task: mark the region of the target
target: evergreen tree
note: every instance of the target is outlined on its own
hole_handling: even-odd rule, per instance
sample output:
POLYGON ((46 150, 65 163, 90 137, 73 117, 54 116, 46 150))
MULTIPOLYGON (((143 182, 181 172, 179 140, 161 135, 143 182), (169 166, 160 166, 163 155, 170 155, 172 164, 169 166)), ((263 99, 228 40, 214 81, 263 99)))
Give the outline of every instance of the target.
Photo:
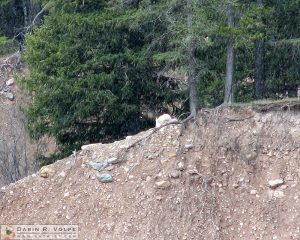
POLYGON ((49 16, 45 17, 44 24, 31 35, 27 36, 27 49, 25 57, 31 75, 22 81, 23 85, 32 98, 32 102, 26 110, 31 137, 38 138, 46 134, 54 136, 63 147, 62 151, 69 152, 84 143, 115 140, 129 133, 134 133, 149 126, 153 123, 143 117, 142 112, 144 106, 150 109, 155 109, 163 107, 163 103, 174 100, 174 94, 157 83, 157 77, 155 73, 156 66, 147 55, 147 50, 153 39, 152 32, 160 31, 161 26, 145 20, 141 21, 139 9, 135 8, 121 9, 111 7, 107 1, 85 1, 85 3, 70 0, 62 2, 58 1, 51 7, 49 16), (132 21, 139 21, 135 27, 132 21))

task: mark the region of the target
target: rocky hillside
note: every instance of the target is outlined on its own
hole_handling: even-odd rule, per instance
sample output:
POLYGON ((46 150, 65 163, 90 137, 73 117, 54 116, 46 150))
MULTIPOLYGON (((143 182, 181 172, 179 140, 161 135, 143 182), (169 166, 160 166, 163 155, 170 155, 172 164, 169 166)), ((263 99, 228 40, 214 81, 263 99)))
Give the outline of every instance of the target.
POLYGON ((152 129, 111 144, 98 144, 83 146, 81 152, 76 152, 71 156, 44 168, 39 172, 2 188, 0 192, 0 224, 79 224, 79 239, 96 240, 112 239, 117 240, 155 239, 159 240, 242 239, 300 239, 300 102, 295 102, 247 107, 221 108, 200 112, 197 120, 185 126, 176 124, 166 126, 158 130, 152 129))
POLYGON ((23 177, 28 175, 34 168, 34 161, 36 153, 36 146, 30 142, 25 132, 25 120, 20 108, 20 107, 24 101, 16 84, 15 74, 24 74, 23 69, 21 66, 20 57, 21 57, 19 53, 14 54, 6 57, 0 57, 0 187, 11 182, 18 180, 23 177))
POLYGON ((46 137, 37 142, 30 140, 26 133, 25 126, 25 117, 21 110, 21 106, 23 108, 27 101, 22 95, 16 81, 16 76, 23 76, 27 74, 27 70, 23 65, 21 61, 21 55, 17 52, 14 54, 0 58, 0 187, 6 184, 16 181, 34 171, 38 166, 37 157, 42 155, 49 156, 56 150, 55 140, 46 137))

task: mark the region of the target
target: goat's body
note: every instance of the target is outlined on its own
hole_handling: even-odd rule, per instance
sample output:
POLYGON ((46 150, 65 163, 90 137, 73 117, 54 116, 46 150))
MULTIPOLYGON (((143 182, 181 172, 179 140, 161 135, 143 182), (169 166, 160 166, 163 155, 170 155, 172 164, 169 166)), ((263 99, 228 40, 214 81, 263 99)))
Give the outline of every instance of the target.
POLYGON ((156 119, 156 126, 157 128, 162 126, 163 125, 164 125, 173 121, 175 119, 171 119, 173 118, 168 114, 164 114, 162 115, 157 118, 156 119))

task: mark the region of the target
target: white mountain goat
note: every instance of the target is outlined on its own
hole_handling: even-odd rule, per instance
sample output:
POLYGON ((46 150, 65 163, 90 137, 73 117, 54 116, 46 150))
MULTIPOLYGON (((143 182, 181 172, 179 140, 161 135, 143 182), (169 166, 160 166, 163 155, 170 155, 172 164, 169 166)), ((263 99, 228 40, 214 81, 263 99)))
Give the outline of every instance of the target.
POLYGON ((170 123, 179 121, 175 118, 173 118, 168 114, 164 114, 162 115, 157 118, 156 119, 156 128, 158 128, 164 125, 170 123))

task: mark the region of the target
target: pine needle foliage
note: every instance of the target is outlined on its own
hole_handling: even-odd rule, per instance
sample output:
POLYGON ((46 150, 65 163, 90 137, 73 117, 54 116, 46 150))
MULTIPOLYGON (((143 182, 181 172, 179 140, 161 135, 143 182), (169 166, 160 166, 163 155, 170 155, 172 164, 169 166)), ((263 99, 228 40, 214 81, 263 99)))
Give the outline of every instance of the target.
POLYGON ((157 109, 167 101, 173 100, 176 96, 170 91, 161 87, 157 82, 157 78, 154 72, 155 67, 151 58, 147 56, 148 45, 153 39, 150 32, 159 30, 157 26, 151 22, 144 20, 137 26, 132 25, 132 19, 139 16, 139 9, 128 8, 126 11, 111 7, 103 1, 85 1, 84 5, 79 1, 59 1, 50 10, 51 14, 45 18, 44 24, 31 35, 27 35, 27 47, 25 58, 30 71, 30 76, 22 80, 24 88, 31 96, 32 102, 25 111, 27 116, 30 135, 37 140, 45 135, 50 135, 55 137, 62 148, 62 152, 67 153, 85 143, 102 141, 103 142, 112 141, 150 126, 154 123, 142 116, 142 106, 146 106, 150 109, 157 109))

